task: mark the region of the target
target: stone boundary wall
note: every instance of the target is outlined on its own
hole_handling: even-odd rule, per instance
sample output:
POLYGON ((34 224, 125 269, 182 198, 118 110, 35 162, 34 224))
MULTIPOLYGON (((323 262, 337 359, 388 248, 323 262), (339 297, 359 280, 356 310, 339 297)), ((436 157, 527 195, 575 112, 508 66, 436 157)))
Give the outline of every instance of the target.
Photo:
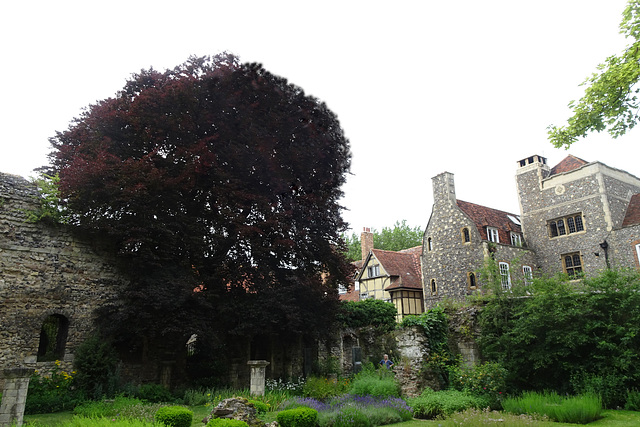
MULTIPOLYGON (((38 351, 41 330, 44 320, 51 315, 63 316, 68 322, 68 332, 65 351, 61 358, 61 369, 71 372, 74 351, 92 330, 94 312, 101 305, 114 302, 119 288, 125 284, 125 280, 116 272, 115 265, 106 255, 97 253, 94 242, 78 234, 70 227, 54 224, 26 222, 26 211, 38 208, 38 193, 33 185, 21 177, 0 173, 0 369, 27 367, 46 372, 53 366, 53 361, 38 363, 38 351)), ((0 378, 0 388, 4 384, 0 378)))

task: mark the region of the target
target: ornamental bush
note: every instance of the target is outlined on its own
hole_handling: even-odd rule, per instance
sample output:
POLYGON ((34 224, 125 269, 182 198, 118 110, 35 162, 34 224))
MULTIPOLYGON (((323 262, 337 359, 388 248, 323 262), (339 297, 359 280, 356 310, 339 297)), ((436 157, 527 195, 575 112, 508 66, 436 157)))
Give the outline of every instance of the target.
POLYGON ((449 390, 436 392, 430 389, 426 389, 419 397, 407 399, 407 403, 413 408, 414 418, 431 419, 441 416, 448 416, 456 412, 463 411, 470 408, 480 409, 486 405, 485 399, 457 390, 449 390))
POLYGON ((49 413, 70 410, 82 400, 82 396, 74 388, 74 380, 73 376, 60 368, 61 362, 56 360, 52 369, 49 373, 44 373, 36 370, 30 379, 25 408, 25 414, 49 413))
POLYGON ((489 402, 489 406, 494 410, 501 409, 501 401, 504 396, 504 391, 506 387, 506 371, 500 364, 493 362, 486 362, 480 365, 466 366, 457 366, 450 369, 449 377, 451 386, 457 390, 468 392, 470 394, 485 398, 489 402))
POLYGON ((325 399, 344 394, 348 389, 349 384, 348 380, 336 380, 320 377, 312 376, 307 378, 303 388, 303 396, 318 399, 325 399))
POLYGON ((155 421, 163 423, 168 427, 190 427, 193 420, 193 412, 185 407, 179 406, 167 406, 159 409, 155 415, 155 421))
POLYGON ((277 422, 282 427, 316 427, 318 420, 318 411, 314 409, 305 407, 298 407, 298 408, 280 411, 277 416, 277 422))
POLYGON ((258 415, 266 414, 267 413, 269 409, 269 405, 268 404, 261 401, 255 400, 248 400, 250 404, 252 404, 255 408, 258 415))

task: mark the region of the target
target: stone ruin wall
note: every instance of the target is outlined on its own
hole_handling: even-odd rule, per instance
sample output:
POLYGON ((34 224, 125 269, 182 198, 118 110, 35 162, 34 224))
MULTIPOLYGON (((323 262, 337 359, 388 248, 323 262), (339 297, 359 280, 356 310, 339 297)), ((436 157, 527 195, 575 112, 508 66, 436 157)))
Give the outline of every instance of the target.
MULTIPOLYGON (((0 369, 23 367, 49 371, 54 362, 38 362, 37 358, 41 327, 45 319, 51 315, 63 315, 68 321, 68 337, 60 369, 71 371, 74 351, 91 331, 94 312, 98 307, 115 299, 117 289, 125 283, 105 255, 96 253, 90 241, 75 234, 68 227, 52 224, 26 222, 26 211, 37 208, 38 194, 34 186, 21 177, 0 173, 0 369)), ((0 378, 0 389, 4 382, 0 378)))

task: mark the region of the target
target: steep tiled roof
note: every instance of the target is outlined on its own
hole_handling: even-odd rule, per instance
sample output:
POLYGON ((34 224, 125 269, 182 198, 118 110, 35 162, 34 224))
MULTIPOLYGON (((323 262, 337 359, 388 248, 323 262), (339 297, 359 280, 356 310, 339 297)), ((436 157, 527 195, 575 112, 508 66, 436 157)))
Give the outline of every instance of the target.
POLYGON ((521 226, 508 217, 520 218, 518 215, 498 210, 475 204, 459 200, 457 200, 457 205, 475 224, 483 240, 487 240, 486 226, 498 228, 499 237, 500 243, 511 243, 509 232, 521 233, 521 226))
POLYGON ((363 260, 358 260, 350 263, 354 270, 354 274, 349 278, 349 282, 347 292, 339 295, 339 299, 345 301, 360 301, 360 296, 359 291, 355 291, 355 283, 354 279, 356 274, 358 274, 361 269, 363 265, 363 260))
POLYGON ((400 288, 409 288, 422 290, 422 284, 421 279, 419 253, 416 248, 412 248, 413 252, 409 251, 398 252, 375 249, 372 250, 373 254, 378 260, 384 269, 391 277, 391 284, 385 290, 389 291, 400 288))
POLYGON ((636 194, 631 197, 631 199, 627 208, 626 214, 622 224, 623 227, 640 224, 640 194, 636 194))
POLYGON ((550 170, 550 175, 553 175, 574 170, 588 163, 588 162, 572 155, 569 155, 550 170))

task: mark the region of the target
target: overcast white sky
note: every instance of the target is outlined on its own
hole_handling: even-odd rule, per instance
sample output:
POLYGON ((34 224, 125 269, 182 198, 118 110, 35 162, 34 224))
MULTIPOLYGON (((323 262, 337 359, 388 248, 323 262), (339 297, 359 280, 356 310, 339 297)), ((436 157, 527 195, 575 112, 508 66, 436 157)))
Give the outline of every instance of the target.
POLYGON ((637 131, 615 141, 602 133, 575 144, 569 151, 554 149, 547 141, 546 129, 549 124, 563 124, 568 117, 568 101, 582 97, 579 85, 609 55, 620 52, 628 42, 617 31, 626 0, 561 0, 355 1, 162 1, 11 1, 0 5, 0 80, 3 85, 0 100, 0 171, 29 177, 33 169, 47 163, 48 138, 66 128, 85 106, 116 94, 131 74, 152 66, 161 70, 183 63, 189 56, 231 51, 247 62, 258 62, 326 103, 337 114, 353 149, 352 175, 344 189, 345 218, 358 233, 366 226, 381 229, 405 218, 411 226, 427 227, 432 203, 431 177, 445 171, 454 173, 458 199, 519 213, 514 179, 517 161, 536 153, 547 157, 552 167, 570 153, 589 161, 597 160, 639 176, 637 131))

